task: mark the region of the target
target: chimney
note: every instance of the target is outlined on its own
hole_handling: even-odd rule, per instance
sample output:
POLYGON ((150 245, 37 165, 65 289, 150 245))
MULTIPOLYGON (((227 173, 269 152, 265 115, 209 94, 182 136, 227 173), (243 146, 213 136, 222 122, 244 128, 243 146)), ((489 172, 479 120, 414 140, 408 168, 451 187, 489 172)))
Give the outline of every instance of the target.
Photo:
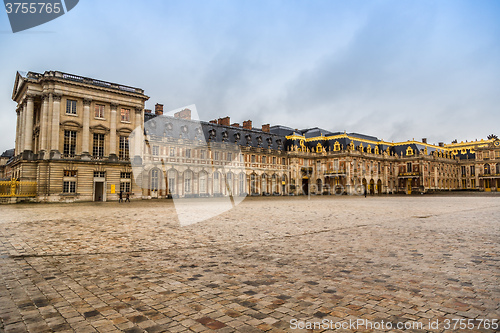
POLYGON ((174 116, 174 117, 187 120, 191 120, 191 110, 187 108, 175 113, 174 116))
POLYGON ((209 123, 213 124, 217 124, 218 123, 217 120, 210 120, 209 123))
POLYGON ((155 114, 158 115, 163 115, 163 104, 156 103, 155 108, 155 114))
POLYGON ((428 144, 427 143, 427 138, 422 138, 422 143, 428 144))
POLYGON ((270 124, 266 124, 262 125, 262 131, 268 133, 270 132, 270 124))
POLYGON ((252 128, 252 121, 250 120, 246 120, 248 121, 244 121, 243 124, 243 128, 246 129, 251 130, 252 128))
POLYGON ((230 126, 230 118, 231 117, 227 116, 223 118, 219 118, 218 120, 218 124, 221 125, 226 126, 230 126))
POLYGON ((230 125, 233 127, 239 127, 239 123, 234 123, 230 125))
POLYGON ((144 109, 145 113, 149 113, 149 114, 153 111, 150 109, 145 109, 145 111, 144 109))
POLYGON ((444 147, 444 143, 442 142, 440 142, 438 143, 439 147, 444 147))

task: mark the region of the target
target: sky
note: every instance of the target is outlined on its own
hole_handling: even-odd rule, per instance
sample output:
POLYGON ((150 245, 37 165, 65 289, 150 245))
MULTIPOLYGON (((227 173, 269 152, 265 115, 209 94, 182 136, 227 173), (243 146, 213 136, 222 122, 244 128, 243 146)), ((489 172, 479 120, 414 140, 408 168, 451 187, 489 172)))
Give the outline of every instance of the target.
POLYGON ((358 132, 394 142, 425 138, 431 143, 485 139, 490 134, 500 134, 500 1, 485 0, 399 1, 234 0, 172 1, 81 0, 73 10, 50 22, 23 32, 12 33, 6 12, 0 14, 0 152, 15 146, 16 103, 11 100, 16 71, 37 72, 56 70, 142 88, 149 97, 146 108, 154 109, 155 103, 162 103, 167 111, 194 104, 202 121, 230 115, 232 123, 252 119, 255 128, 267 123, 295 128, 319 127, 332 131, 358 132))

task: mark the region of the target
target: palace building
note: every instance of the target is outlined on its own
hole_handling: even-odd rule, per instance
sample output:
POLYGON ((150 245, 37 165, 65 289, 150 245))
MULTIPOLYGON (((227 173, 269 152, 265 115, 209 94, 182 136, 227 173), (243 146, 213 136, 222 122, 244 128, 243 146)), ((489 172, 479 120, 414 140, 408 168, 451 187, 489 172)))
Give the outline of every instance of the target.
POLYGON ((132 199, 158 198, 262 195, 347 194, 367 192, 371 194, 416 193, 457 190, 500 191, 500 140, 494 135, 479 141, 429 144, 426 139, 394 143, 358 133, 332 132, 319 128, 302 129, 265 125, 256 129, 250 120, 237 124, 226 117, 206 122, 192 118, 192 109, 186 108, 171 115, 164 115, 162 104, 156 104, 154 112, 144 108, 148 98, 142 89, 55 71, 48 71, 42 74, 30 72, 24 75, 17 73, 12 99, 17 103, 17 116, 15 150, 2 155, 5 161, 0 164, 0 196, 20 197, 38 201, 117 200, 120 192, 129 193, 132 199), (22 184, 31 184, 30 194, 21 192, 22 184))

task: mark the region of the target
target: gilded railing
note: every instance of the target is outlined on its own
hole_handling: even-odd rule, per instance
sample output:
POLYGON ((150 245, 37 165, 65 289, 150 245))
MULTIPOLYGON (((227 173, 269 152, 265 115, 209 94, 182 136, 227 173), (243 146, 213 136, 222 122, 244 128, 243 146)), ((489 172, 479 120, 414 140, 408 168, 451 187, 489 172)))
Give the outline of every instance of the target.
POLYGON ((35 197, 37 188, 37 181, 20 181, 13 179, 9 181, 0 181, 0 197, 35 197))

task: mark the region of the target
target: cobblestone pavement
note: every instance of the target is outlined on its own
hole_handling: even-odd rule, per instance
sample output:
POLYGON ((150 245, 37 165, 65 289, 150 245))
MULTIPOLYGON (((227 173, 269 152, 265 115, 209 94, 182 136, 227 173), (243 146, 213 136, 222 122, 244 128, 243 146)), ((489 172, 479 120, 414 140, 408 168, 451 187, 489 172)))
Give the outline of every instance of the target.
POLYGON ((363 318, 371 323, 392 323, 392 331, 429 331, 428 322, 439 320, 437 331, 453 331, 445 329, 446 319, 467 319, 463 322, 475 327, 467 332, 496 330, 478 327, 481 319, 500 319, 500 196, 463 197, 459 196, 369 197, 263 198, 248 198, 234 209, 212 219, 185 227, 179 227, 172 201, 145 201, 126 203, 25 204, 0 206, 0 332, 245 332, 314 332, 292 328, 323 321, 330 323, 332 330, 317 328, 313 331, 373 331, 390 330, 387 326, 374 329, 365 326, 337 328, 333 327, 363 318), (414 324, 421 321, 423 328, 396 330, 396 323, 414 324))

